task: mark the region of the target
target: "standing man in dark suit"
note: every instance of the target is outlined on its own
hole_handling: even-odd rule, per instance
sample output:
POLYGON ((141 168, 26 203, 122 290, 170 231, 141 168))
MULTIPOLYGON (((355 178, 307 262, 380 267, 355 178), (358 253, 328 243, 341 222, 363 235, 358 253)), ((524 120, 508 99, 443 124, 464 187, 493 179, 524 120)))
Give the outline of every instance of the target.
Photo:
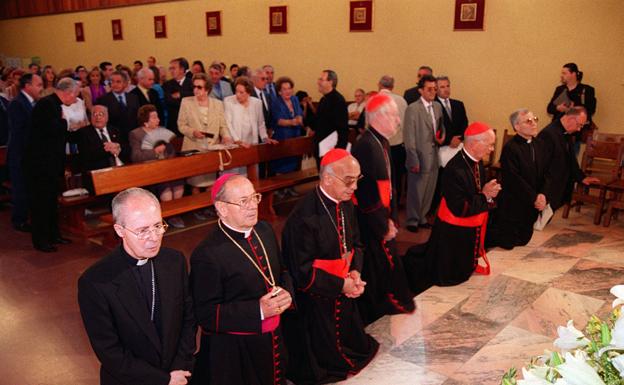
POLYGON ((97 99, 96 104, 106 106, 108 110, 109 122, 120 130, 121 137, 124 142, 128 141, 129 132, 138 127, 137 118, 137 114, 139 106, 139 102, 138 97, 134 94, 125 92, 129 82, 128 76, 125 72, 119 71, 115 71, 111 77, 111 91, 97 99))
POLYGON ((571 198, 575 182, 587 185, 600 182, 599 178, 586 176, 579 166, 574 149, 574 136, 586 123, 588 118, 586 110, 583 106, 572 106, 558 119, 553 121, 540 132, 538 136, 544 143, 546 158, 546 168, 544 186, 542 190, 553 211, 569 202, 571 198))
POLYGON ((262 67, 263 71, 264 70, 267 77, 267 82, 264 89, 265 93, 269 96, 270 99, 273 99, 277 97, 277 91, 275 87, 274 78, 274 73, 275 71, 273 66, 267 64, 262 67))
MULTIPOLYGON (((272 121, 270 113, 271 109, 270 99, 264 91, 267 84, 268 78, 266 71, 262 68, 259 68, 253 71, 251 78, 254 85, 254 93, 251 95, 261 100, 262 102, 263 113, 267 130, 268 136, 272 137, 273 128, 271 127, 272 121)), ((269 170, 267 161, 259 164, 259 178, 267 178, 269 170)), ((262 143, 262 139, 259 137, 259 143, 262 143)))
POLYGON ((129 149, 127 143, 122 143, 118 129, 112 126, 108 125, 108 115, 107 108, 101 105, 97 105, 93 107, 91 115, 91 125, 83 128, 71 134, 73 141, 77 143, 79 152, 80 165, 83 173, 93 170, 122 165, 129 159, 129 149))
POLYGON ((30 224, 28 224, 28 191, 26 187, 23 170, 22 161, 26 145, 29 140, 31 128, 31 119, 33 107, 40 96, 41 91, 43 87, 42 79, 39 75, 27 74, 20 78, 19 86, 20 92, 8 107, 9 135, 7 159, 11 184, 11 198, 12 208, 11 219, 14 229, 21 231, 30 231, 30 224))
MULTIPOLYGON (((404 98, 408 104, 408 105, 416 101, 420 98, 420 94, 418 90, 418 85, 405 91, 404 98)), ((418 69, 417 78, 417 84, 422 77, 426 75, 433 76, 433 71, 431 67, 427 66, 422 66, 418 69)))
POLYGON ((424 75, 419 82, 419 90, 422 96, 417 101, 409 105, 405 112, 404 135, 404 140, 407 156, 406 167, 408 172, 407 199, 407 229, 413 232, 419 231, 417 227, 430 228, 426 215, 429 211, 435 190, 438 174, 439 165, 438 146, 445 140, 445 130, 442 115, 442 107, 434 102, 436 95, 436 79, 432 76, 424 75))
POLYGON ((162 218, 158 199, 148 191, 138 188, 131 188, 120 193, 113 199, 112 206, 115 233, 122 239, 122 244, 85 271, 78 281, 78 300, 83 321, 93 349, 101 363, 100 380, 101 385, 184 385, 191 374, 194 358, 196 326, 193 314, 193 305, 189 290, 187 268, 184 256, 176 250, 161 247, 162 239, 167 227, 162 218))
POLYGON ((144 105, 151 104, 155 106, 157 110, 159 118, 161 122, 165 122, 164 109, 160 102, 160 99, 158 93, 153 87, 155 80, 154 72, 149 68, 142 68, 137 73, 137 77, 138 85, 129 93, 136 95, 139 101, 139 107, 144 105))
POLYGON ((446 132, 445 139, 439 150, 440 158, 440 167, 434 196, 431 207, 431 211, 436 211, 441 198, 440 188, 442 179, 441 174, 446 164, 455 154, 461 150, 460 144, 462 143, 464 132, 468 125, 468 120, 463 102, 455 99, 451 99, 451 87, 449 78, 446 76, 437 77, 437 95, 435 102, 441 104, 444 124, 446 132))
POLYGON ((70 106, 75 102, 79 91, 79 86, 76 81, 70 78, 62 78, 55 87, 54 93, 39 100, 32 112, 32 128, 26 147, 23 162, 30 204, 32 228, 32 240, 34 248, 43 252, 53 252, 58 249, 53 244, 66 244, 72 241, 61 237, 58 222, 58 213, 57 200, 59 193, 60 179, 64 176, 66 155, 65 151, 67 134, 69 126, 63 115, 61 105, 70 106))
POLYGON ((172 78, 162 85, 165 95, 165 102, 168 113, 167 128, 178 136, 182 136, 178 128, 177 121, 182 97, 193 96, 193 91, 192 74, 189 70, 189 63, 185 58, 181 57, 171 60, 169 68, 172 78))
POLYGON ((336 72, 328 69, 323 71, 317 82, 319 92, 323 94, 318 106, 316 118, 312 128, 314 131, 315 155, 318 165, 323 154, 319 154, 319 143, 334 132, 337 132, 338 138, 337 142, 334 147, 339 148, 346 149, 348 141, 348 111, 346 102, 344 98, 336 89, 338 78, 336 72))

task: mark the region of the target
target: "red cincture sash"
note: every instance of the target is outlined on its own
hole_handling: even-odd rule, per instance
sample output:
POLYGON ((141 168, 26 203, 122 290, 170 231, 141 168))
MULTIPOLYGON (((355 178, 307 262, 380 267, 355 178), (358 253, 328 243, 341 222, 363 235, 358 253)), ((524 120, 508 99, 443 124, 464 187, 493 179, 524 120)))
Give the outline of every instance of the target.
POLYGON ((315 268, 322 270, 332 275, 336 276, 340 278, 344 278, 348 275, 351 262, 354 254, 354 250, 353 249, 346 258, 342 258, 330 260, 324 259, 315 259, 312 266, 315 268))
MULTIPOLYGON (((475 254, 475 268, 474 272, 477 274, 488 275, 490 274, 490 264, 487 258, 484 244, 488 218, 488 211, 484 212, 468 217, 458 217, 453 214, 448 207, 444 198, 442 198, 438 211, 438 217, 443 221, 452 225, 463 227, 480 227, 478 250, 475 254), (484 258, 485 266, 480 265, 478 262, 479 257, 484 258)), ((475 249, 477 249, 477 245, 475 245, 475 249)))

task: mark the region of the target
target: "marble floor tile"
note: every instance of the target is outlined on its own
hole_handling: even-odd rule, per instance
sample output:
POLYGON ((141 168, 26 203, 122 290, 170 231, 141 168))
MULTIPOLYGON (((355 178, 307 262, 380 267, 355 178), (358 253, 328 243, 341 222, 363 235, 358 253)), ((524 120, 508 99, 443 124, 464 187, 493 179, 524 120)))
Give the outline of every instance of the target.
POLYGON ((531 332, 552 338, 553 341, 557 336, 557 327, 566 325, 568 320, 573 320, 577 329, 582 329, 587 323, 592 314, 596 314, 606 301, 554 288, 549 288, 515 319, 509 325, 527 330, 531 332))
POLYGON ((481 319, 485 319, 495 322, 506 324, 512 320, 521 312, 535 301, 547 288, 547 286, 534 283, 511 277, 502 275, 495 278, 491 283, 480 290, 472 294, 468 299, 456 306, 458 310, 462 315, 470 314, 481 319))
POLYGON ((443 375, 406 361, 396 359, 395 357, 388 354, 380 354, 365 368, 357 375, 338 383, 342 385, 378 385, 382 384, 403 385, 441 385, 448 378, 443 375))
POLYGON ((605 244, 601 244, 600 247, 593 248, 589 253, 585 255, 584 259, 586 259, 607 264, 612 264, 620 266, 624 266, 624 240, 620 240, 605 244))
POLYGON ((552 281, 552 287, 573 292, 600 299, 612 301, 613 297, 609 291, 612 286, 624 283, 624 266, 620 266, 602 263, 586 259, 581 259, 565 274, 552 281))
POLYGON ((578 258, 561 254, 550 249, 544 249, 540 248, 527 255, 522 259, 522 263, 515 265, 504 272, 504 275, 540 284, 544 284, 564 274, 578 262, 578 258))
POLYGON ((499 385, 503 374, 511 367, 515 367, 519 370, 529 361, 530 357, 542 354, 544 350, 553 348, 551 339, 513 326, 507 326, 453 374, 451 378, 462 384, 499 385))
POLYGON ((555 234, 555 235, 541 245, 542 248, 551 249, 556 249, 558 253, 568 255, 579 257, 583 257, 598 243, 605 237, 602 235, 593 231, 583 231, 567 228, 555 234))
POLYGON ((415 335, 402 344, 391 349, 389 354, 396 358, 410 362, 436 372, 449 376, 479 350, 501 330, 505 324, 481 318, 469 313, 463 313, 456 307, 425 328, 422 332, 415 335))

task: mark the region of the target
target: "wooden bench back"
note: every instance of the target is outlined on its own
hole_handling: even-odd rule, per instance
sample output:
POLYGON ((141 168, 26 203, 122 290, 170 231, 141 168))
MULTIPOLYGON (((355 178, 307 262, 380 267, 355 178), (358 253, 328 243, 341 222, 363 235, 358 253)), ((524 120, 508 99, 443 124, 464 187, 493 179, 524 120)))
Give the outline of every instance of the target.
POLYGON ((102 195, 119 192, 131 187, 141 187, 207 173, 213 173, 220 170, 221 161, 219 154, 224 162, 231 161, 224 169, 253 165, 277 159, 311 153, 313 149, 312 137, 299 137, 281 141, 276 145, 262 144, 253 146, 247 149, 243 148, 230 149, 231 160, 224 151, 212 151, 200 153, 190 156, 177 157, 163 160, 153 161, 91 171, 91 178, 95 195, 102 195))

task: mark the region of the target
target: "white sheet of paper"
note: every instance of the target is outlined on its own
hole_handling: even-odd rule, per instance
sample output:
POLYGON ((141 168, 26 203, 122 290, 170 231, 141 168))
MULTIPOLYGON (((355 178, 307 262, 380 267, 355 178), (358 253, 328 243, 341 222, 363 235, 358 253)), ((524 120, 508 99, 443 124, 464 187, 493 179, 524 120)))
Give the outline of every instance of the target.
POLYGON ((441 146, 439 149, 438 153, 440 164, 444 168, 448 162, 463 148, 463 143, 461 143, 455 148, 453 148, 449 146, 441 146))
POLYGON ((328 152, 335 147, 338 141, 338 135, 337 131, 333 131, 332 133, 325 138, 319 142, 319 156, 322 157, 328 152))
POLYGON ((549 203, 539 215, 535 223, 534 224, 534 229, 539 231, 543 231, 544 227, 548 224, 554 213, 549 203))

